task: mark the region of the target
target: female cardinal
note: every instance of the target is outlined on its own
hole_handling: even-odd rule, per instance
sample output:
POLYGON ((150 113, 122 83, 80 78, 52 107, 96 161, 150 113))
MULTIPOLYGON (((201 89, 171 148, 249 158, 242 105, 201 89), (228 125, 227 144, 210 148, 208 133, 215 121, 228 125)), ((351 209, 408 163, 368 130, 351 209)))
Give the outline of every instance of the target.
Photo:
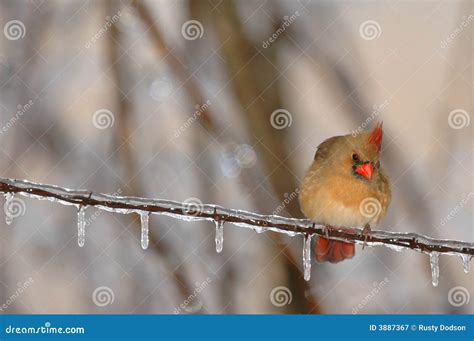
MULTIPOLYGON (((337 136, 327 139, 318 146, 313 163, 307 172, 300 190, 299 199, 301 210, 307 218, 317 223, 330 227, 362 227, 366 230, 380 221, 385 215, 391 199, 391 193, 388 179, 380 165, 379 159, 383 133, 382 124, 377 124, 370 133, 354 135, 337 136)), ((355 252, 355 244, 331 240, 319 236, 316 241, 315 252, 316 260, 320 262, 327 261, 335 263, 354 256, 355 252)))

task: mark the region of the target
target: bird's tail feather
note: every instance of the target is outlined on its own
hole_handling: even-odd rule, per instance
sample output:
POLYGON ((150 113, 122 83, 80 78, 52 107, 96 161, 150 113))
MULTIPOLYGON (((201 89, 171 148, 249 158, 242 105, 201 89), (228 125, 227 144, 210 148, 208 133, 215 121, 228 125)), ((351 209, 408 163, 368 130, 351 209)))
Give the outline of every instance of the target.
POLYGON ((316 239, 315 252, 315 257, 317 262, 323 262, 327 261, 333 263, 337 263, 346 259, 352 258, 355 254, 355 245, 352 243, 343 242, 341 241, 329 240, 323 237, 319 237, 316 239))

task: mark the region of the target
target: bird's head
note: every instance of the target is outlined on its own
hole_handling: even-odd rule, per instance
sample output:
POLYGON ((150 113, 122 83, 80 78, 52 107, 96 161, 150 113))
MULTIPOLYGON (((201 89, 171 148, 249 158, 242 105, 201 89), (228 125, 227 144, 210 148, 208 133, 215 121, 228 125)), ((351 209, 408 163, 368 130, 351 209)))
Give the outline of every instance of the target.
POLYGON ((382 122, 373 128, 371 132, 355 136, 350 136, 347 141, 347 146, 349 147, 350 151, 346 157, 347 163, 351 163, 352 173, 357 178, 368 180, 371 180, 374 175, 380 170, 380 162, 379 160, 383 133, 382 122))
POLYGON ((329 174, 349 175, 364 181, 368 181, 379 175, 381 171, 379 159, 380 155, 383 131, 381 122, 375 126, 369 133, 351 134, 343 136, 335 136, 326 140, 318 146, 315 157, 317 167, 324 167, 329 174))

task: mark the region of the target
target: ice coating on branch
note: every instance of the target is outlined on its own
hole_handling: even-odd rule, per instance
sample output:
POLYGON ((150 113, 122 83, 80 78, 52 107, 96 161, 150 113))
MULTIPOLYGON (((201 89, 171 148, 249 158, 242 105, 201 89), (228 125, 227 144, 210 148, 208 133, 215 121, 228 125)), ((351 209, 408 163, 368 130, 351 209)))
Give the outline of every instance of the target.
POLYGON ((77 230, 78 238, 78 243, 79 247, 83 247, 85 243, 85 227, 86 223, 85 218, 85 208, 84 206, 80 206, 78 210, 77 217, 77 224, 78 232, 77 230))
POLYGON ((11 225, 13 221, 13 216, 11 213, 11 209, 13 202, 14 197, 13 193, 6 193, 4 194, 5 200, 4 208, 5 216, 5 221, 7 225, 11 225))
POLYGON ((271 231, 285 234, 292 237, 303 233, 290 230, 286 230, 278 227, 278 225, 284 224, 293 227, 299 224, 304 223, 309 229, 313 224, 308 220, 299 219, 276 216, 268 216, 240 210, 226 209, 219 207, 219 211, 224 214, 237 217, 249 222, 242 222, 228 221, 237 226, 254 230, 258 233, 262 233, 267 231, 271 231), (261 223, 265 221, 265 225, 261 223))
POLYGON ((463 265, 463 269, 466 274, 469 273, 470 269, 470 264, 471 256, 463 254, 461 256, 463 265))
MULTIPOLYGON (((264 232, 271 231, 285 234, 292 237, 296 235, 311 233, 321 233, 322 226, 314 223, 307 219, 290 218, 273 215, 263 215, 247 211, 225 208, 217 205, 207 204, 202 204, 189 215, 183 209, 185 203, 161 199, 144 198, 96 193, 87 190, 71 189, 45 184, 35 183, 25 180, 11 179, 0 177, 0 185, 3 193, 9 192, 40 200, 47 200, 65 205, 81 206, 94 206, 99 209, 122 214, 132 214, 147 210, 150 214, 167 215, 182 220, 191 221, 206 220, 213 221, 217 210, 222 220, 240 227, 256 230, 262 228, 264 232)), ((442 255, 454 255, 458 256, 463 254, 471 256, 463 265, 465 269, 469 269, 469 262, 474 248, 474 244, 469 242, 436 239, 413 233, 405 233, 373 230, 370 234, 370 238, 366 242, 368 246, 381 246, 388 247, 396 251, 401 251, 407 249, 412 249, 429 254, 433 250, 443 250, 442 255)), ((354 234, 361 234, 363 229, 354 226, 354 234)), ((336 240, 344 241, 348 238, 331 236, 336 240)), ((357 244, 364 244, 364 240, 352 240, 357 244)))
POLYGON ((435 287, 437 287, 439 282, 439 253, 434 251, 430 253, 430 261, 432 276, 432 285, 435 287))
POLYGON ((309 281, 311 276, 311 235, 306 235, 304 236, 303 255, 304 276, 305 281, 309 281))
POLYGON ((222 220, 217 220, 215 221, 216 231, 215 237, 216 251, 217 253, 221 253, 223 249, 224 233, 224 221, 222 220))
POLYGON ((149 242, 149 213, 147 212, 140 212, 141 224, 141 245, 142 249, 146 250, 148 248, 149 242))
POLYGON ((193 221, 197 221, 210 220, 210 218, 205 218, 197 216, 189 215, 176 214, 167 212, 161 212, 156 214, 162 214, 168 216, 170 216, 177 219, 190 222, 193 221))

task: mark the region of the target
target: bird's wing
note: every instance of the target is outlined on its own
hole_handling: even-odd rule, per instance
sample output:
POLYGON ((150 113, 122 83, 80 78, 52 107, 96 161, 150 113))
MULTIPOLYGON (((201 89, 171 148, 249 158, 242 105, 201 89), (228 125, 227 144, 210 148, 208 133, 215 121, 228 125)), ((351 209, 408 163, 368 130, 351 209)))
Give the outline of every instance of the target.
POLYGON ((382 211, 380 215, 378 220, 382 219, 386 214, 391 201, 391 191, 390 182, 388 177, 382 167, 380 169, 380 179, 379 190, 381 193, 380 198, 381 196, 381 205, 382 211))

